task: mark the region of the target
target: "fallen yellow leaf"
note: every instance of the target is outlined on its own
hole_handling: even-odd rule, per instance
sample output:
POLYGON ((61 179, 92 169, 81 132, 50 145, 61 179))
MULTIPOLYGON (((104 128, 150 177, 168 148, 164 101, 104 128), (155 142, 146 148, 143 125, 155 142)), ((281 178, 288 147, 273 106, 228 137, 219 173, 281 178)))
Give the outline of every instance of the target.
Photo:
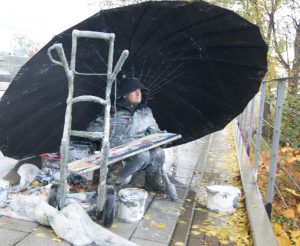
POLYGON ((298 160, 298 158, 293 156, 292 157, 288 157, 286 160, 286 162, 290 164, 293 163, 293 162, 298 160))
POLYGON ((199 235, 202 234, 198 231, 191 231, 191 234, 194 235, 199 235))
POLYGON ((278 238, 277 236, 277 241, 279 246, 290 246, 292 245, 291 242, 288 237, 283 236, 279 236, 278 238))
POLYGON ((292 231, 290 232, 292 237, 295 238, 300 238, 300 231, 292 231))
POLYGON ((63 240, 59 239, 61 238, 55 237, 51 239, 56 242, 61 242, 63 240))
POLYGON ((206 228, 199 228, 198 230, 201 232, 205 233, 207 231, 206 228))
POLYGON ((182 242, 177 242, 176 241, 175 246, 184 246, 184 243, 182 242))
POLYGON ((183 220, 179 220, 178 223, 182 225, 187 224, 187 222, 183 220))
POLYGON ((146 220, 149 220, 150 219, 150 215, 149 214, 145 214, 143 218, 146 220))
POLYGON ((300 197, 300 193, 299 195, 295 190, 287 188, 285 188, 286 191, 296 196, 296 197, 300 197))
POLYGON ((112 228, 116 228, 119 227, 115 224, 112 224, 111 227, 112 228))
POLYGON ((165 224, 159 223, 154 223, 154 226, 159 229, 163 229, 167 226, 165 224))
POLYGON ((282 214, 284 217, 289 218, 294 218, 295 217, 295 213, 293 209, 288 209, 284 211, 283 210, 282 214))
POLYGON ((300 240, 296 238, 292 238, 291 241, 295 243, 293 244, 297 246, 300 245, 300 240))
POLYGON ((229 244, 229 241, 227 240, 220 240, 219 242, 223 244, 229 244))
POLYGON ((216 231, 207 231, 207 235, 208 234, 211 236, 215 236, 219 233, 216 231))
POLYGON ((38 233, 34 235, 37 237, 40 238, 46 238, 46 235, 43 233, 38 233))
POLYGON ((229 240, 233 242, 236 242, 238 239, 238 237, 236 236, 229 236, 229 240))

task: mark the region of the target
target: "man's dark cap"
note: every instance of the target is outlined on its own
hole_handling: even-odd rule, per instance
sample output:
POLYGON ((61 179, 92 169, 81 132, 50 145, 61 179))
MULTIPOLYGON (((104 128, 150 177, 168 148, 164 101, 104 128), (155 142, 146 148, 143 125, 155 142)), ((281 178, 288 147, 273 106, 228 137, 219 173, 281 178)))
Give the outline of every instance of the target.
POLYGON ((148 90, 145 86, 145 85, 140 82, 138 78, 132 77, 130 78, 123 78, 120 82, 119 89, 118 91, 117 98, 120 98, 128 94, 129 93, 134 91, 138 89, 144 90, 148 90))

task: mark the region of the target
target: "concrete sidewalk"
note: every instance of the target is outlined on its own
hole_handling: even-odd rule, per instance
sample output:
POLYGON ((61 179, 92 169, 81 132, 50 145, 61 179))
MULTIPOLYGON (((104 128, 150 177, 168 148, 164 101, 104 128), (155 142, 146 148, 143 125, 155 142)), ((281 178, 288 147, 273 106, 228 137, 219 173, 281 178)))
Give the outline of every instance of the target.
MULTIPOLYGON (((166 164, 171 175, 171 179, 176 185, 179 197, 178 201, 174 202, 160 194, 150 193, 146 205, 147 206, 144 218, 136 223, 125 223, 121 222, 116 219, 110 230, 123 237, 140 245, 160 246, 169 244, 186 196, 191 182, 194 171, 202 149, 204 147, 205 139, 201 139, 176 148, 166 149, 166 164)), ((45 245, 49 246, 56 245, 70 245, 70 243, 58 239, 53 230, 49 227, 42 226, 36 223, 13 219, 2 216, 0 219, 0 238, 6 243, 0 245, 7 246, 11 245, 22 246, 29 245, 33 246, 36 245, 41 246, 45 245)), ((8 159, 0 159, 0 167, 7 169, 0 172, 7 173, 7 170, 13 168, 12 160, 8 159)))

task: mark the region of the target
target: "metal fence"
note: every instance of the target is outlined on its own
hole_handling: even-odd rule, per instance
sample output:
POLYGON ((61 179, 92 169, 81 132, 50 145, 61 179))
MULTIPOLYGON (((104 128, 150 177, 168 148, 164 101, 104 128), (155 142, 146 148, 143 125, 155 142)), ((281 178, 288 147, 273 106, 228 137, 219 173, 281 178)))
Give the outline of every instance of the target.
MULTIPOLYGON (((243 112, 236 119, 237 128, 247 152, 248 157, 258 186, 263 198, 268 216, 276 221, 282 216, 282 212, 287 211, 297 211, 297 204, 299 204, 300 192, 300 123, 300 83, 300 79, 298 78, 283 78, 267 81, 263 81, 259 92, 249 103, 243 112), (294 83, 293 95, 290 90, 291 83, 294 83)), ((299 213, 288 217, 295 229, 299 230, 299 213)))

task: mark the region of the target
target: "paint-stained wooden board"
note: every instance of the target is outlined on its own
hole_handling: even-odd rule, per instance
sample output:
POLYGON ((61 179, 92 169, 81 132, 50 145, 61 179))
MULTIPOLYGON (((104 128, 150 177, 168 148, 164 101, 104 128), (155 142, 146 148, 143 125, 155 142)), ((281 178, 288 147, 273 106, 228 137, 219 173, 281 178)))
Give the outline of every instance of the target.
MULTIPOLYGON (((109 154, 108 160, 108 164, 111 164, 129 157, 148 150, 168 143, 176 140, 182 137, 181 135, 170 133, 155 133, 132 141, 127 143, 110 149, 109 154)), ((94 170, 99 168, 100 153, 92 155, 87 158, 73 162, 68 164, 68 170, 74 172, 85 171, 89 171, 94 170)))

